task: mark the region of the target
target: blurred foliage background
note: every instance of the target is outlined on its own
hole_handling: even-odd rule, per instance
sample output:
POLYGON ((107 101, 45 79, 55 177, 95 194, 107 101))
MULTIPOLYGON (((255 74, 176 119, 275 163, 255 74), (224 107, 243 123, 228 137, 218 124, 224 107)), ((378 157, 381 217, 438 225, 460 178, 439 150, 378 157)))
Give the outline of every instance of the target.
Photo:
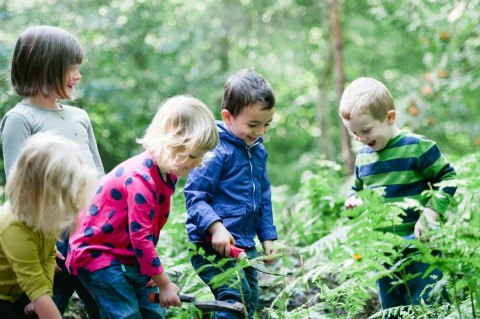
MULTIPOLYGON (((324 237, 337 227, 349 178, 342 151, 342 132, 337 112, 340 73, 344 75, 346 84, 359 76, 372 76, 384 82, 391 91, 398 111, 399 125, 434 139, 452 163, 468 154, 480 151, 479 101, 480 75, 480 0, 219 0, 20 0, 0 0, 0 117, 20 101, 10 86, 10 61, 17 35, 28 25, 47 24, 62 27, 74 33, 85 48, 86 58, 81 68, 82 78, 78 98, 72 104, 85 109, 91 117, 101 155, 106 171, 141 150, 134 140, 141 136, 161 102, 175 94, 190 94, 203 100, 219 119, 223 84, 231 73, 246 67, 253 68, 271 83, 277 98, 277 111, 270 130, 264 138, 269 154, 269 168, 277 228, 289 262, 293 268, 327 274, 324 270, 325 258, 316 253, 315 247, 325 245, 324 237), (336 12, 341 30, 341 39, 334 37, 331 9, 336 12), (343 55, 343 68, 336 66, 335 51, 343 55)), ((161 259, 184 292, 210 293, 199 281, 189 264, 188 247, 184 226, 185 216, 181 180, 174 198, 173 214, 162 232, 161 259)), ((293 291, 284 283, 261 278, 263 308, 272 305, 270 317, 279 318, 276 308, 286 312, 305 303, 306 297, 315 293, 305 284, 309 276, 293 277, 293 291)), ((0 191, 5 183, 3 156, 0 160, 0 191)), ((472 199, 478 198, 478 189, 466 191, 472 199)), ((371 314, 379 305, 364 306, 371 314)), ((180 311, 176 318, 192 318, 180 311)), ((479 176, 464 172, 463 177, 479 176)), ((358 145, 352 142, 352 154, 358 145)), ((290 312, 286 318, 297 318, 290 312)), ((478 209, 467 210, 477 215, 478 209)), ((299 313, 298 318, 307 318, 299 313)))
MULTIPOLYGON (((177 94, 190 94, 203 100, 219 118, 223 85, 229 74, 246 67, 253 67, 272 84, 277 96, 277 112, 271 129, 264 141, 269 153, 269 168, 273 185, 287 185, 292 193, 299 188, 302 173, 311 168, 315 159, 323 158, 340 162, 340 134, 333 65, 331 23, 327 11, 328 2, 334 3, 339 14, 343 31, 344 70, 347 83, 359 76, 373 76, 384 82, 393 93, 400 115, 400 124, 437 141, 443 151, 453 159, 467 152, 478 150, 480 146, 478 95, 480 83, 480 9, 479 1, 356 0, 352 1, 276 0, 208 0, 190 1, 168 0, 22 0, 0 0, 0 116, 12 108, 19 99, 11 89, 9 72, 11 55, 17 36, 27 25, 44 24, 60 26, 75 34, 85 48, 86 58, 81 69, 83 75, 79 97, 73 104, 84 108, 91 116, 102 158, 107 170, 138 151, 135 138, 141 136, 156 109, 167 97, 177 94)), ((4 185, 4 176, 1 168, 0 183, 4 185)))

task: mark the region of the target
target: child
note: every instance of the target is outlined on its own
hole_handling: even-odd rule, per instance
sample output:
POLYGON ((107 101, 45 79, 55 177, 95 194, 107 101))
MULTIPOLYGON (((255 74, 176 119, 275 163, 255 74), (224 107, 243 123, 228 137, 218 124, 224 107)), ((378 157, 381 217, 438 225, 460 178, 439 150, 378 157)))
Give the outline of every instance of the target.
POLYGON ((177 176, 185 176, 194 168, 202 164, 204 154, 218 144, 218 134, 212 112, 202 103, 194 98, 186 96, 177 96, 166 101, 156 114, 145 135, 140 141, 144 148, 144 152, 125 161, 119 165, 101 179, 96 194, 92 199, 89 208, 80 214, 80 225, 70 239, 71 250, 66 263, 72 273, 79 276, 79 278, 92 293, 100 308, 102 318, 163 318, 164 310, 157 305, 149 302, 148 296, 150 292, 158 291, 156 287, 146 287, 151 278, 159 289, 161 307, 179 306, 180 301, 177 295, 179 288, 168 279, 157 253, 156 247, 160 231, 166 222, 170 211, 170 198, 174 191, 177 176))
MULTIPOLYGON (((83 58, 83 50, 78 41, 72 34, 60 28, 49 26, 35 26, 28 28, 22 32, 17 41, 12 59, 11 72, 11 81, 16 92, 24 99, 7 113, 1 122, 1 136, 3 149, 5 172, 8 180, 12 168, 17 159, 22 143, 31 135, 48 130, 53 130, 74 141, 80 146, 82 156, 87 164, 96 169, 99 177, 104 174, 103 166, 100 158, 88 113, 79 108, 57 103, 57 99, 73 99, 74 89, 81 77, 79 69, 83 58)), ((69 274, 64 265, 64 257, 67 249, 68 235, 64 234, 61 241, 57 243, 58 256, 57 261, 57 272, 54 282, 54 299, 62 315, 66 309, 70 298, 75 290, 85 304, 85 308, 90 318, 99 318, 99 313, 93 299, 77 279, 69 274)))
MULTIPOLYGON (((249 69, 245 69, 233 74, 225 84, 221 112, 223 123, 218 121, 217 125, 220 135, 220 143, 214 150, 214 157, 198 168, 190 173, 184 190, 188 215, 186 226, 190 241, 203 248, 206 253, 203 257, 199 253, 190 259, 195 270, 202 269, 198 274, 204 282, 208 284, 217 300, 232 302, 240 302, 245 303, 250 319, 259 305, 257 272, 251 267, 243 268, 242 287, 240 292, 237 288, 224 285, 213 289, 210 283, 213 277, 229 268, 235 267, 235 261, 230 261, 224 265, 222 270, 208 266, 212 264, 210 256, 215 256, 215 263, 224 256, 230 256, 230 244, 234 244, 244 249, 250 259, 256 256, 254 238, 257 234, 267 256, 275 253, 272 241, 277 239, 277 233, 273 222, 270 184, 266 168, 267 152, 262 144, 262 137, 268 129, 275 111, 275 98, 270 84, 260 75, 249 69)), ((214 318, 243 318, 230 312, 217 312, 214 318)), ((266 262, 273 262, 272 258, 266 262)))
MULTIPOLYGON (((399 129, 395 123, 396 115, 393 98, 387 88, 380 82, 372 78, 361 77, 355 80, 347 87, 340 101, 339 114, 344 124, 357 140, 365 145, 358 153, 355 165, 355 175, 352 196, 346 200, 345 207, 350 208, 359 205, 359 199, 354 194, 360 190, 385 187, 385 200, 391 202, 399 202, 407 198, 418 200, 424 207, 422 211, 411 209, 406 210, 402 225, 386 230, 406 237, 421 238, 428 228, 436 224, 439 217, 443 216, 452 199, 456 189, 451 187, 441 188, 444 198, 423 196, 422 191, 439 188, 434 186, 438 182, 455 179, 456 174, 435 143, 427 138, 399 129)), ((377 284, 382 309, 420 302, 420 295, 426 286, 435 282, 431 277, 424 278, 420 275, 407 282, 413 300, 409 299, 404 285, 394 285, 392 278, 381 278, 377 284)), ((414 261, 406 269, 409 274, 423 274, 430 266, 414 261)), ((438 269, 431 273, 441 278, 442 274, 438 269)))
POLYGON ((84 207, 95 184, 95 173, 84 161, 75 143, 50 131, 36 134, 25 141, 6 186, 8 200, 0 209, 0 312, 3 319, 27 318, 27 305, 32 301, 34 310, 40 319, 63 318, 51 298, 53 291, 53 280, 55 268, 55 242, 63 230, 74 221, 79 208, 84 207))

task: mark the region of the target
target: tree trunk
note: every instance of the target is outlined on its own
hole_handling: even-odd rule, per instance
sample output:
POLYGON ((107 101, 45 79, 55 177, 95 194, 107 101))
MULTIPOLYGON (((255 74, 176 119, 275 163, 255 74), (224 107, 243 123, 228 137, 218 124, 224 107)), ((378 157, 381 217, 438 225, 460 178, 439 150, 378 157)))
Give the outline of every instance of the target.
MULTIPOLYGON (((337 9, 337 4, 336 0, 327 0, 329 18, 331 23, 333 39, 333 46, 335 69, 335 73, 337 93, 337 100, 340 101, 345 83, 345 77, 343 65, 343 41, 341 25, 339 19, 337 9)), ((354 156, 351 147, 351 142, 350 137, 346 128, 341 121, 340 125, 341 127, 341 141, 342 155, 349 175, 353 174, 354 162, 354 156)))
MULTIPOLYGON (((316 121, 320 128, 321 132, 318 141, 320 152, 325 155, 328 160, 335 160, 335 154, 330 131, 331 129, 331 113, 329 105, 328 94, 330 81, 333 65, 333 59, 331 50, 327 50, 324 68, 319 81, 319 98, 316 109, 316 121)), ((331 43, 331 37, 327 39, 327 43, 331 43)))

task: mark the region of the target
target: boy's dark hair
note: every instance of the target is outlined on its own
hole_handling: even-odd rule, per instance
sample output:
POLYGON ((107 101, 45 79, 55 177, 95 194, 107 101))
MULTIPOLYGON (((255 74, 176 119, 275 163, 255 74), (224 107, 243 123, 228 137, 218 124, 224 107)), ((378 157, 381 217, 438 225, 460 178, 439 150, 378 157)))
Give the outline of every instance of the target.
POLYGON ((78 41, 72 34, 60 28, 49 26, 34 26, 28 28, 21 33, 16 43, 12 60, 11 69, 11 80, 13 87, 18 94, 23 97, 30 97, 38 95, 40 93, 45 96, 56 94, 60 98, 68 98, 65 88, 65 78, 70 66, 77 64, 81 64, 84 54, 83 50, 78 41))
POLYGON ((227 109, 232 116, 237 116, 243 108, 250 106, 257 103, 261 103, 262 110, 274 108, 275 104, 275 96, 271 86, 262 76, 251 69, 243 69, 230 76, 224 86, 224 92, 222 100, 222 109, 227 109))

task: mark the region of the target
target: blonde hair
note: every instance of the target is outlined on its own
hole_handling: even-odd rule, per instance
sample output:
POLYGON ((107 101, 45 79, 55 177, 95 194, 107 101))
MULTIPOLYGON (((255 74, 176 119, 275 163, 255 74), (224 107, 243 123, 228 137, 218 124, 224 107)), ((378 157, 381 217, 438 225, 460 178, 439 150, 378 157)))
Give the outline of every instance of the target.
POLYGON ((137 141, 142 144, 146 151, 150 152, 159 166, 167 171, 174 170, 178 161, 182 159, 189 153, 198 150, 203 150, 207 151, 212 149, 219 143, 219 138, 214 117, 212 113, 204 103, 193 97, 184 95, 180 95, 167 99, 157 112, 150 125, 149 125, 143 138, 137 141))
POLYGON ((385 85, 379 81, 373 78, 361 77, 353 81, 345 90, 340 101, 339 114, 344 120, 350 120, 353 115, 369 114, 379 121, 383 121, 386 119, 388 111, 395 109, 394 101, 389 91, 385 85))
POLYGON ((62 231, 71 227, 80 209, 86 206, 95 186, 96 174, 82 159, 77 146, 74 142, 52 132, 42 132, 34 135, 25 141, 14 168, 6 186, 9 205, 12 212, 18 219, 34 230, 59 237, 62 231))

